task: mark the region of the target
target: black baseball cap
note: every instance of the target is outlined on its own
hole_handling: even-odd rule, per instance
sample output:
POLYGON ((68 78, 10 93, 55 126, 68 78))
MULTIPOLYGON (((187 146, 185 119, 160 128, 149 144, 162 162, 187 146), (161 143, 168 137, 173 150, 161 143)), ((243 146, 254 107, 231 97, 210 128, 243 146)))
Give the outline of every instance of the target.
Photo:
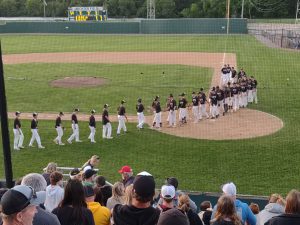
POLYGON ((91 110, 92 115, 93 114, 97 112, 93 109, 94 110, 91 110))
POLYGON ((20 111, 16 111, 15 114, 16 116, 21 114, 21 112, 20 111))
POLYGON ((178 187, 178 182, 177 178, 173 177, 170 177, 166 179, 166 184, 174 186, 176 190, 178 187))
POLYGON ((79 108, 75 108, 74 110, 75 112, 79 112, 79 108))
POLYGON ((86 185, 82 188, 84 188, 84 193, 85 197, 90 197, 95 195, 95 193, 93 187, 90 185, 86 185))
POLYGON ((152 175, 146 172, 142 172, 135 177, 133 184, 133 189, 137 195, 144 198, 153 197, 155 193, 155 183, 154 179, 152 175))
POLYGON ((169 97, 173 97, 173 94, 170 94, 169 97))
POLYGON ((123 100, 122 99, 121 104, 126 103, 126 102, 127 101, 123 100))
POLYGON ((104 104, 104 108, 106 108, 110 106, 108 104, 104 104))
POLYGON ((189 223, 187 216, 183 212, 176 208, 171 208, 173 209, 170 209, 161 213, 158 221, 157 225, 188 225, 189 223))
POLYGON ((84 177, 87 179, 91 177, 95 174, 97 174, 97 171, 96 171, 92 169, 87 169, 84 173, 84 177))
POLYGON ((20 212, 27 207, 31 205, 35 205, 36 206, 42 203, 43 203, 45 196, 45 192, 35 192, 32 187, 23 185, 17 185, 11 189, 4 193, 4 194, 1 199, 0 203, 2 208, 2 212, 6 215, 12 215, 12 214, 20 212))
POLYGON ((64 115, 64 113, 63 112, 59 112, 59 115, 64 115))
POLYGON ((140 98, 139 97, 137 101, 139 102, 142 102, 142 99, 140 98))
POLYGON ((35 112, 31 115, 36 116, 39 114, 35 112))

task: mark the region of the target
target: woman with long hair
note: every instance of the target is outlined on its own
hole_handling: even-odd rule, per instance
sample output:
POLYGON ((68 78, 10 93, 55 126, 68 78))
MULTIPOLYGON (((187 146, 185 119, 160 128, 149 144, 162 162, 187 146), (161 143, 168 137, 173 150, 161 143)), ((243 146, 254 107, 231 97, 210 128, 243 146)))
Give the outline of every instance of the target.
POLYGON ((63 199, 57 208, 52 211, 58 218, 61 224, 62 225, 94 225, 94 221, 92 213, 87 207, 85 200, 84 194, 84 190, 81 182, 77 180, 69 180, 66 185, 63 199))
POLYGON ((100 157, 96 155, 93 155, 87 162, 86 161, 82 167, 82 170, 85 171, 89 169, 94 169, 94 167, 97 167, 100 162, 100 157))
POLYGON ((212 221, 211 225, 242 225, 241 222, 241 221, 236 212, 234 201, 230 196, 223 194, 219 199, 217 203, 217 208, 216 212, 215 217, 212 221))
POLYGON ((106 207, 110 209, 110 210, 117 204, 124 204, 125 200, 125 189, 123 183, 119 182, 117 182, 113 185, 112 190, 112 197, 110 197, 107 201, 106 207))
POLYGON ((199 216, 191 209, 190 204, 190 199, 188 195, 184 194, 180 194, 178 200, 178 209, 182 211, 187 215, 190 225, 203 225, 203 224, 199 216))

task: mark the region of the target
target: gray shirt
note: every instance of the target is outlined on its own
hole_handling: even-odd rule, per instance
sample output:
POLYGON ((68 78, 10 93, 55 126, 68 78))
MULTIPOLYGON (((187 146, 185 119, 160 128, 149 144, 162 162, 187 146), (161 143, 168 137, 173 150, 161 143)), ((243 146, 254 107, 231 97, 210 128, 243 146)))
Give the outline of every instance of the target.
POLYGON ((52 214, 53 213, 48 212, 40 207, 37 207, 37 212, 34 217, 33 221, 33 225, 61 225, 56 215, 52 214))

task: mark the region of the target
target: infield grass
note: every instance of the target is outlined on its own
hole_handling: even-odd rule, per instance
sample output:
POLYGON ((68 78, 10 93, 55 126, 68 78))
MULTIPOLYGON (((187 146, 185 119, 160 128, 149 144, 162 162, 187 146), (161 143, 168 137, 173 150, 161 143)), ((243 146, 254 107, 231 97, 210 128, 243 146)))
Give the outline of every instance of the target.
MULTIPOLYGON (((16 177, 32 171, 40 172, 43 167, 50 161, 56 161, 59 165, 74 166, 80 166, 93 154, 101 154, 102 162, 99 170, 112 182, 120 178, 117 171, 121 165, 130 164, 135 172, 145 170, 151 172, 156 178, 158 187, 162 184, 164 177, 175 176, 179 178, 181 189, 204 191, 218 191, 221 184, 228 181, 234 181, 237 185, 239 193, 268 195, 275 192, 285 194, 293 188, 299 188, 300 178, 300 169, 299 165, 300 157, 300 122, 299 118, 300 100, 299 88, 300 76, 299 52, 267 48, 250 36, 229 36, 225 49, 226 36, 94 36, 1 36, 3 49, 5 54, 33 52, 96 51, 174 51, 225 52, 236 53, 239 67, 243 67, 247 73, 255 76, 259 83, 258 95, 260 103, 251 107, 277 116, 283 120, 285 126, 278 132, 269 136, 251 139, 235 141, 215 141, 197 140, 175 137, 145 129, 142 133, 137 131, 134 124, 128 125, 130 133, 110 142, 104 142, 99 139, 101 133, 98 129, 96 145, 91 145, 87 142, 58 149, 52 142, 55 134, 52 122, 41 121, 40 126, 41 135, 47 148, 44 152, 35 149, 18 152, 13 152, 14 173, 16 177)), ((32 101, 32 96, 16 91, 20 86, 8 79, 8 74, 22 76, 22 70, 32 72, 32 76, 38 74, 33 68, 46 68, 46 76, 56 76, 51 72, 65 68, 78 68, 77 65, 51 64, 21 65, 5 66, 7 89, 10 109, 16 109, 19 95, 27 105, 22 106, 30 111, 31 106, 37 108, 41 105, 47 106, 44 101, 49 103, 49 110, 56 108, 50 100, 53 93, 62 109, 72 107, 61 99, 61 94, 38 91, 40 102, 32 101)), ((138 75, 141 67, 150 70, 156 70, 160 73, 160 66, 151 67, 140 65, 130 65, 127 69, 138 75), (138 68, 135 73, 131 67, 138 68)), ((126 96, 125 89, 134 96, 136 87, 140 80, 133 80, 132 87, 123 89, 118 95, 126 96)), ((183 85, 187 90, 203 85, 193 80, 183 85)), ((88 134, 88 128, 86 123, 81 123, 81 132, 85 140, 88 134)), ((28 122, 24 121, 24 128, 27 144, 29 137, 28 122)), ((207 73, 207 70, 200 70, 193 68, 185 68, 187 72, 195 70, 200 73, 207 73)), ((146 83, 142 89, 145 94, 145 99, 153 96, 146 96, 148 88, 146 83)), ((73 69, 72 73, 77 76, 80 69, 73 69)), ((164 94, 170 92, 162 88, 158 90, 164 94)), ((78 96, 86 90, 77 89, 78 96)), ((82 100, 88 109, 91 104, 82 100)), ((162 80, 156 82, 148 85, 152 87, 162 80)), ((109 65, 94 65, 98 68, 102 66, 109 67, 109 65)), ((175 83, 179 84, 183 80, 179 79, 175 83)), ((225 127, 223 132, 231 132, 225 127)), ((78 65, 84 68, 89 65, 78 65)), ((66 70, 64 74, 71 74, 66 70)), ((210 81, 204 79, 203 83, 210 81)), ((108 72, 114 70, 110 68, 108 72)))

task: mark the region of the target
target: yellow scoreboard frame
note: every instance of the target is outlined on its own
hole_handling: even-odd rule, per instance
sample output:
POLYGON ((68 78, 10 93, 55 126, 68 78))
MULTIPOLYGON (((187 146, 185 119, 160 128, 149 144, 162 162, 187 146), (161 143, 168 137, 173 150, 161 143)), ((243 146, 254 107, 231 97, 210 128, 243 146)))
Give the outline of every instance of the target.
POLYGON ((69 21, 80 21, 78 22, 85 21, 106 21, 107 19, 107 10, 106 10, 102 7, 72 7, 68 8, 68 15, 69 21))

